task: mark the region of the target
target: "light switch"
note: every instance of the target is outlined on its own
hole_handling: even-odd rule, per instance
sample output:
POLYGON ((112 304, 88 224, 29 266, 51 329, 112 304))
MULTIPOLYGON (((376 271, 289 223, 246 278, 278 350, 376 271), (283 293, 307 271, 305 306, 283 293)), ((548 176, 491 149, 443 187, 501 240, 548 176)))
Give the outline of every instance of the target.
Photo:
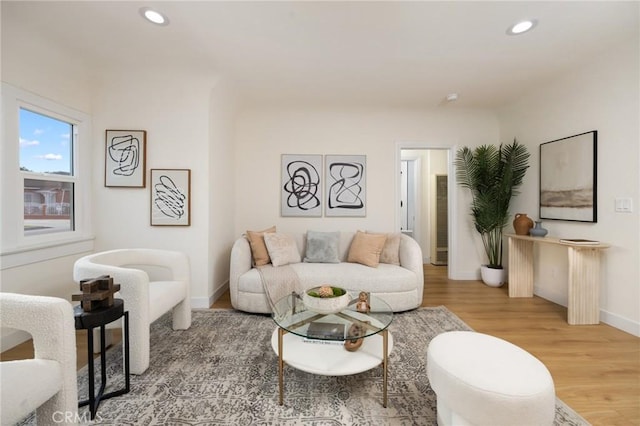
POLYGON ((633 211, 632 200, 631 198, 616 198, 615 201, 615 211, 618 212, 624 212, 629 213, 633 211))

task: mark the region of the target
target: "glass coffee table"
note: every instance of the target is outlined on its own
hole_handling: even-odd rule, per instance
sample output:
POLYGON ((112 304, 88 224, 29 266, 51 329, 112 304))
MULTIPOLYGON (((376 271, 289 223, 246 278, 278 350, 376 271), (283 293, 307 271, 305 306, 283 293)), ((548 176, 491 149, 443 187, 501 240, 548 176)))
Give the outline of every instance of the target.
POLYGON ((277 325, 272 335, 271 343, 279 362, 279 404, 283 406, 283 372, 285 363, 299 370, 314 374, 332 376, 353 375, 369 370, 381 365, 383 369, 383 407, 387 405, 388 358, 393 348, 393 338, 387 327, 392 323, 393 315, 391 307, 381 299, 373 296, 369 297, 370 312, 365 313, 357 312, 358 292, 350 292, 352 302, 340 312, 329 314, 317 313, 306 308, 300 296, 294 293, 281 299, 276 303, 272 317, 277 325), (358 337, 363 339, 361 346, 356 351, 348 351, 344 346, 345 341, 355 342, 358 337), (355 330, 358 335, 351 335, 355 330))

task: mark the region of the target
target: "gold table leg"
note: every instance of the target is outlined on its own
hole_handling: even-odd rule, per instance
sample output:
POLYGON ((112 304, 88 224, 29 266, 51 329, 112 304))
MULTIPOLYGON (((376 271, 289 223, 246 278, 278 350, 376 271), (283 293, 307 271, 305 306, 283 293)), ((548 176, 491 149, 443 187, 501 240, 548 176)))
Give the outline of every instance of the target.
POLYGON ((386 408, 387 406, 387 394, 388 372, 388 330, 386 329, 382 331, 383 343, 383 407, 386 408))
POLYGON ((279 375, 278 379, 279 383, 279 405, 283 405, 283 371, 284 367, 283 354, 283 337, 285 330, 281 328, 278 328, 278 339, 279 375))

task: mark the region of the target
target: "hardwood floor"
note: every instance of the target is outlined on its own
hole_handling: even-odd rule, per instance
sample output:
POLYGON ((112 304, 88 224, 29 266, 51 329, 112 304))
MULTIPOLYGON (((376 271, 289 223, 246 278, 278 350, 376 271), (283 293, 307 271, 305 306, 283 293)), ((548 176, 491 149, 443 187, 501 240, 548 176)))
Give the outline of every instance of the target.
MULTIPOLYGON (((446 279, 446 267, 425 265, 425 288, 422 306, 445 306, 475 330, 505 339, 525 349, 540 359, 550 371, 554 380, 557 396, 594 425, 612 426, 640 425, 640 339, 604 324, 587 326, 569 326, 566 321, 567 309, 538 297, 512 299, 508 298, 508 287, 490 288, 478 281, 454 281, 446 279)), ((32 345, 28 342, 1 354, 1 360, 33 357, 32 345)), ((78 333, 78 368, 86 364, 86 335, 78 333)), ((229 293, 227 291, 211 308, 231 308, 229 293)))

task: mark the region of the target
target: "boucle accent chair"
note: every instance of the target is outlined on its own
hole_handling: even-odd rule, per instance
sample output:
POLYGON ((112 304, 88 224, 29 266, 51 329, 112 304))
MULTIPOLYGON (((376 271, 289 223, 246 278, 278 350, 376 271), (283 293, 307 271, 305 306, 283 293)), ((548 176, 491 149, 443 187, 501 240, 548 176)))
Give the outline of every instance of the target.
MULTIPOLYGON (((115 296, 124 300, 124 309, 129 312, 130 326, 130 373, 135 374, 143 374, 149 366, 150 336, 150 324, 167 312, 172 311, 173 330, 189 329, 191 323, 190 288, 190 266, 188 257, 182 252, 153 249, 118 249, 92 254, 78 259, 74 265, 74 280, 79 283, 83 279, 95 278, 102 275, 110 275, 121 288, 115 296), (170 274, 170 280, 154 281, 150 279, 149 274, 140 268, 146 266, 165 268, 170 274)), ((109 326, 118 326, 120 322, 118 321, 109 326)))
POLYGON ((61 423, 65 418, 75 421, 77 417, 78 405, 76 366, 76 339, 73 308, 70 302, 57 297, 35 296, 10 293, 0 293, 0 326, 26 331, 32 335, 35 357, 31 359, 0 362, 0 412, 1 425, 14 424, 35 410, 38 424, 50 424, 61 423))
POLYGON ((482 426, 486 425, 499 426, 550 426, 554 424, 555 410, 555 392, 553 380, 548 370, 542 362, 520 347, 497 337, 469 331, 452 331, 440 334, 430 341, 427 351, 427 373, 430 384, 437 396, 437 419, 438 425, 482 426))

